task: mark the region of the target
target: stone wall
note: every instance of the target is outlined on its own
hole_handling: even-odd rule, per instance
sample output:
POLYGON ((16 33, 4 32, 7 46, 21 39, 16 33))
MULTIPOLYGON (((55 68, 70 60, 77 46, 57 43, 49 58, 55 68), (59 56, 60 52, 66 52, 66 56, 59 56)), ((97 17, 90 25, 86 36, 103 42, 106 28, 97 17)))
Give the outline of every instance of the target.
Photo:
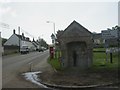
POLYGON ((4 51, 3 55, 11 54, 14 53, 18 53, 19 51, 19 46, 4 46, 4 51))
POLYGON ((57 35, 59 36, 58 39, 59 44, 62 54, 62 62, 63 67, 70 67, 68 68, 73 67, 78 68, 85 69, 91 66, 92 64, 92 58, 93 54, 92 56, 93 43, 92 34, 85 28, 79 24, 75 21, 73 21, 64 31, 63 30, 61 35, 57 35))

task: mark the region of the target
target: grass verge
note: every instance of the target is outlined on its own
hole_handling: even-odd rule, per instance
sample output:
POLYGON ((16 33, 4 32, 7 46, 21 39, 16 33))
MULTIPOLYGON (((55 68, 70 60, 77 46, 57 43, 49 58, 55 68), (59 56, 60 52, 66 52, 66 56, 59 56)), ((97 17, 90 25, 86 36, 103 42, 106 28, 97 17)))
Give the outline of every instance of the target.
POLYGON ((52 59, 48 58, 48 62, 51 66, 57 70, 62 70, 62 67, 60 62, 58 58, 54 58, 52 59))
MULTIPOLYGON (((91 68, 91 69, 96 70, 105 69, 109 70, 113 70, 118 69, 118 66, 120 66, 120 63, 118 63, 118 53, 113 53, 112 58, 113 56, 113 63, 110 63, 110 54, 108 54, 108 63, 106 60, 106 53, 104 52, 93 52, 93 64, 91 68)), ((63 70, 62 66, 61 65, 60 60, 58 58, 54 58, 52 59, 48 58, 48 63, 52 65, 51 66, 57 70, 63 70)), ((106 49, 102 48, 97 48, 95 50, 99 51, 103 51, 106 49)))
POLYGON ((110 63, 110 56, 108 53, 108 61, 106 61, 106 54, 101 52, 94 52, 93 55, 93 68, 96 69, 104 68, 105 69, 117 69, 119 65, 117 64, 119 64, 118 61, 118 53, 113 53, 112 58, 113 56, 113 63, 110 63))

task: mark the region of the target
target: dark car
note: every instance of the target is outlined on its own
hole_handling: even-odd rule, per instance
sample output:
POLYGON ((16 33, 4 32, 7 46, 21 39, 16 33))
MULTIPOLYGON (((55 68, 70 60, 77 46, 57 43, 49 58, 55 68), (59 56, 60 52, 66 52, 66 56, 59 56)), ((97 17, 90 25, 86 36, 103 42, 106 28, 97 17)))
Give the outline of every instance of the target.
POLYGON ((42 49, 37 50, 40 52, 41 52, 45 51, 42 49))

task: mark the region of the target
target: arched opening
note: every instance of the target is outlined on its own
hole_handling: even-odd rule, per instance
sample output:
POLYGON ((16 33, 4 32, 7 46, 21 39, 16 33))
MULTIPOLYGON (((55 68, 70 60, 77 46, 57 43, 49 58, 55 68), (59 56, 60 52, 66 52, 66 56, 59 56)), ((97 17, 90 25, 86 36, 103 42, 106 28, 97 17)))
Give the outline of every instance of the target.
POLYGON ((67 50, 68 62, 68 66, 74 67, 78 67, 81 66, 84 61, 84 55, 85 57, 84 52, 85 52, 87 47, 85 42, 71 42, 67 44, 67 50))
POLYGON ((75 67, 76 66, 77 56, 76 51, 73 51, 72 53, 73 57, 72 55, 73 59, 73 66, 75 67))

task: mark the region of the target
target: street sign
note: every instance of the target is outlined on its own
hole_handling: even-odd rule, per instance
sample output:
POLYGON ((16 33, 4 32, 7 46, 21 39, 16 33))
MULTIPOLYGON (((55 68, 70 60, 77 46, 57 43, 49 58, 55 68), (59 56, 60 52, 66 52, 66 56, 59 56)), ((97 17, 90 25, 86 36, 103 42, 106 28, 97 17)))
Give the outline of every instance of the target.
POLYGON ((105 39, 118 38, 118 30, 102 30, 102 38, 105 39))

